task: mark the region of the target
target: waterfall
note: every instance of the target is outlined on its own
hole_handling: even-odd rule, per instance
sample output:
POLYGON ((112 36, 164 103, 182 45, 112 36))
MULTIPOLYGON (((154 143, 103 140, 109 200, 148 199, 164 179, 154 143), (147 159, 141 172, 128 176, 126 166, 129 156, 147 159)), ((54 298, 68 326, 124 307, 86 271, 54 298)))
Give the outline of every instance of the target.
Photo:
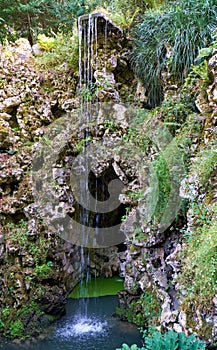
MULTIPOLYGON (((82 143, 82 149, 74 159, 73 172, 71 179, 76 200, 74 219, 75 225, 74 225, 80 248, 81 262, 81 269, 82 273, 80 285, 80 296, 91 279, 91 259, 92 249, 115 245, 115 240, 111 239, 112 236, 118 237, 115 230, 119 230, 119 222, 116 226, 117 214, 117 209, 120 203, 118 199, 119 186, 114 187, 116 191, 115 195, 111 190, 110 182, 114 181, 117 185, 117 175, 111 164, 100 173, 95 174, 91 169, 92 165, 91 162, 94 155, 96 142, 92 141, 90 131, 94 122, 94 136, 98 126, 99 114, 103 112, 101 101, 101 96, 98 101, 98 91, 102 91, 102 87, 107 78, 106 63, 108 60, 108 36, 110 36, 112 26, 108 19, 99 13, 81 16, 78 20, 79 46, 79 82, 80 110, 79 114, 80 130, 80 135, 82 143), (79 169, 78 173, 74 174, 75 169, 79 169), (102 232, 107 234, 105 238, 102 232)), ((79 301, 81 304, 80 310, 86 310, 89 302, 88 299, 79 301)), ((123 214, 123 209, 120 205, 120 218, 123 214)), ((108 70, 108 77, 114 75, 108 70)), ((123 241, 118 239, 117 244, 123 241)), ((96 269, 95 279, 98 274, 96 269)), ((100 141, 96 147, 100 146, 100 141)))
MULTIPOLYGON (((89 182, 89 166, 87 149, 88 141, 88 124, 93 114, 92 95, 95 89, 94 78, 94 72, 98 67, 98 18, 92 14, 79 17, 78 22, 79 44, 79 85, 80 107, 80 116, 79 114, 81 129, 81 134, 85 141, 84 142, 82 152, 82 156, 84 160, 85 175, 80 178, 80 189, 86 189, 80 191, 80 203, 86 203, 86 206, 80 206, 79 221, 82 225, 81 240, 81 258, 82 270, 84 270, 86 275, 85 282, 83 279, 80 286, 81 290, 91 277, 88 266, 90 265, 90 251, 85 248, 83 248, 88 246, 86 239, 89 235, 89 229, 93 222, 90 211, 86 208, 90 208, 90 192, 88 184, 89 182)), ((96 183, 94 187, 98 187, 96 183)), ((91 209, 94 211, 95 208, 91 209)))
POLYGON ((91 14, 89 15, 81 16, 78 20, 79 46, 79 89, 81 108, 80 118, 82 119, 82 122, 88 122, 92 114, 92 106, 91 101, 93 92, 95 88, 94 77, 93 75, 94 71, 94 66, 97 70, 98 62, 98 28, 97 30, 98 22, 98 18, 91 14))
MULTIPOLYGON (((88 123, 93 120, 93 116, 97 116, 99 111, 99 104, 98 97, 99 83, 93 73, 99 70, 106 72, 106 66, 108 26, 107 20, 103 18, 100 23, 100 18, 99 14, 82 15, 78 20, 79 46, 79 83, 80 109, 80 114, 79 116, 81 128, 81 136, 84 140, 83 147, 81 154, 84 161, 83 165, 85 173, 85 175, 80 178, 80 203, 82 207, 80 210, 80 215, 79 222, 83 225, 82 232, 83 237, 88 237, 88 228, 94 225, 96 233, 97 233, 99 218, 96 207, 91 207, 90 190, 88 186, 90 169, 87 148, 89 142, 88 127, 88 123), (99 63, 98 51, 99 49, 98 35, 100 26, 100 34, 103 38, 100 43, 101 56, 104 61, 99 63), (95 213, 95 217, 91 216, 90 210, 95 213), (102 30, 102 24, 103 22, 104 29, 102 30)), ((95 179, 95 204, 97 201, 97 179, 95 179)), ((83 246, 88 246, 87 242, 83 241, 83 246)), ((99 191, 104 191, 103 186, 99 191)))

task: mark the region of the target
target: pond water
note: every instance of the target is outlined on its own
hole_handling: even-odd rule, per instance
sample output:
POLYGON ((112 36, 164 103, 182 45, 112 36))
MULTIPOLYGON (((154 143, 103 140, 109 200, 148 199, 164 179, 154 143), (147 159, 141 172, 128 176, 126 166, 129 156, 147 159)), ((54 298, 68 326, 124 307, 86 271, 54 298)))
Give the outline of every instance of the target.
MULTIPOLYGON (((118 297, 115 295, 76 299, 78 296, 75 290, 75 298, 69 299, 66 308, 66 315, 56 322, 54 327, 46 339, 33 342, 28 341, 21 344, 22 345, 10 343, 10 342, 0 345, 0 349, 5 350, 114 350, 119 347, 125 342, 131 345, 137 343, 141 347, 141 336, 137 326, 120 320, 114 316, 115 311, 118 301, 118 297)), ((99 288, 101 295, 106 292, 99 288)))
POLYGON ((118 276, 114 276, 111 278, 93 278, 81 281, 73 290, 69 296, 71 298, 87 298, 105 296, 113 295, 117 295, 118 292, 124 289, 124 279, 123 279, 118 276))

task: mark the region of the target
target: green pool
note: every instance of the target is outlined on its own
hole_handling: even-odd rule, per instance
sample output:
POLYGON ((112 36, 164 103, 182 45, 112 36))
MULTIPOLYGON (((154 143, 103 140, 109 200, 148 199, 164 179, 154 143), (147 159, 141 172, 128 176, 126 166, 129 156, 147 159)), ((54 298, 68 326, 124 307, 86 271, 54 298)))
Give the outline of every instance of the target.
POLYGON ((92 278, 89 280, 85 280, 78 284, 70 294, 69 297, 74 299, 83 298, 90 298, 95 297, 106 296, 117 295, 118 292, 124 289, 124 280, 118 276, 115 276, 111 278, 95 278, 97 279, 92 278))

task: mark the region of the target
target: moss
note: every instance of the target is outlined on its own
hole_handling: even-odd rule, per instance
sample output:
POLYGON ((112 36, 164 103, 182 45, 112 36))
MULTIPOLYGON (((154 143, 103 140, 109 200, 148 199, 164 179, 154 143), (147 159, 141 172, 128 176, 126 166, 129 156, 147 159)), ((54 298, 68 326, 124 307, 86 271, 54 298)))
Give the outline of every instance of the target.
POLYGON ((9 328, 10 334, 10 335, 12 338, 21 337, 24 335, 24 326, 22 322, 23 321, 17 320, 13 322, 12 322, 9 328))
POLYGON ((215 145, 210 144, 209 147, 205 147, 201 148, 199 152, 198 151, 197 156, 191 167, 191 171, 197 174, 199 180, 203 187, 207 185, 211 176, 212 172, 215 170, 217 162, 217 150, 215 149, 215 145))
MULTIPOLYGON (((217 274, 217 224, 216 220, 217 210, 217 203, 208 209, 206 207, 206 214, 201 217, 201 213, 203 213, 196 208, 194 211, 194 215, 197 227, 188 239, 186 248, 183 252, 183 266, 181 272, 178 277, 179 282, 182 284, 187 292, 187 294, 182 303, 182 308, 187 312, 189 325, 192 323, 194 318, 190 310, 197 310, 200 314, 212 312, 213 306, 213 298, 216 292, 217 274)), ((203 328, 209 329, 208 325, 204 323, 203 328)))
POLYGON ((36 324, 39 328, 38 322, 38 318, 44 314, 40 309, 38 304, 34 302, 28 302, 24 305, 16 309, 12 306, 7 306, 3 308, 0 312, 0 330, 4 336, 12 338, 27 338, 31 336, 32 329, 36 324), (31 318, 31 323, 30 321, 31 318))
MULTIPOLYGON (((41 328, 41 321, 44 314, 40 309, 41 298, 45 293, 47 278, 55 278, 58 273, 58 269, 53 269, 53 261, 47 261, 48 245, 48 241, 45 235, 41 230, 44 227, 38 221, 38 230, 37 234, 32 236, 28 230, 28 222, 22 220, 17 224, 7 224, 4 228, 4 235, 5 243, 12 252, 9 256, 4 255, 4 267, 3 272, 6 283, 5 284, 2 297, 2 308, 0 311, 0 333, 7 337, 26 337, 39 333, 41 328), (17 296, 19 294, 19 305, 16 304, 17 296), (16 323, 15 320, 20 320, 21 323, 16 323)), ((49 293, 53 293, 51 291, 48 286, 49 293)))
POLYGON ((160 316, 161 311, 161 307, 155 291, 151 290, 146 290, 140 297, 131 301, 127 308, 121 307, 116 309, 116 313, 123 319, 125 319, 139 326, 143 327, 147 327, 150 325, 157 325, 158 321, 158 317, 160 316))
POLYGON ((213 325, 209 323, 207 323, 201 316, 200 319, 200 324, 199 326, 198 318, 196 313, 195 306, 193 303, 192 299, 185 298, 185 299, 181 306, 181 309, 185 312, 186 316, 186 324, 188 328, 192 330, 193 333, 198 334, 199 332, 200 337, 205 337, 203 338, 208 339, 212 338, 212 331, 213 325))

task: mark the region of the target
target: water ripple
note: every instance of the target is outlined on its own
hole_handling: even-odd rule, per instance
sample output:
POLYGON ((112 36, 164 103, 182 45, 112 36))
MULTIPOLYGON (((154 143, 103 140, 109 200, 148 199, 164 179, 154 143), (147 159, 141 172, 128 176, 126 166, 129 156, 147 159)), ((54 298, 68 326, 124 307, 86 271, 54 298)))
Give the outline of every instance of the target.
POLYGON ((96 318, 80 317, 82 318, 72 320, 71 322, 69 321, 62 327, 57 330, 56 335, 58 337, 67 338, 76 337, 80 337, 88 335, 88 336, 92 336, 100 334, 101 335, 106 333, 107 327, 107 323, 108 322, 95 319, 96 318))

